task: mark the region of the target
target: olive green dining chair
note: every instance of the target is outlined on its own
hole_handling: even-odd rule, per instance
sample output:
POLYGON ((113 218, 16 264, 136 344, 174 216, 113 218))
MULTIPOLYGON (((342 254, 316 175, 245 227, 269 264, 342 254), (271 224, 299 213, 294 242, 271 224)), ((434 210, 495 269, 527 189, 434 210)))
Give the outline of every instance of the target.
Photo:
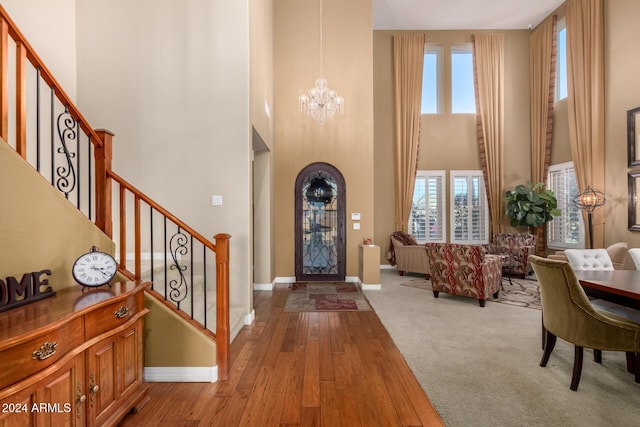
POLYGON ((532 255, 529 259, 539 284, 544 326, 546 336, 544 350, 540 366, 545 367, 550 357, 558 337, 575 345, 573 373, 570 389, 576 391, 580 380, 584 347, 596 350, 623 351, 627 353, 627 369, 635 375, 635 382, 640 382, 640 325, 613 314, 597 310, 591 304, 568 262, 544 258, 532 255))

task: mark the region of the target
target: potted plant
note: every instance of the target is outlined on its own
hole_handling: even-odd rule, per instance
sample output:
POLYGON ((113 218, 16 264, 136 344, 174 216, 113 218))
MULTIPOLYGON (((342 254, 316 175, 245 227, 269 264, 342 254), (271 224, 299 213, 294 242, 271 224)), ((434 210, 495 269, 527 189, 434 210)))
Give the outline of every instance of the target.
POLYGON ((527 185, 517 185, 514 190, 506 191, 504 199, 507 203, 505 215, 510 218, 512 227, 524 226, 529 227, 538 227, 552 220, 554 216, 560 215, 560 211, 557 207, 557 200, 552 190, 543 189, 544 184, 541 182, 534 185, 531 181, 527 181, 527 185))

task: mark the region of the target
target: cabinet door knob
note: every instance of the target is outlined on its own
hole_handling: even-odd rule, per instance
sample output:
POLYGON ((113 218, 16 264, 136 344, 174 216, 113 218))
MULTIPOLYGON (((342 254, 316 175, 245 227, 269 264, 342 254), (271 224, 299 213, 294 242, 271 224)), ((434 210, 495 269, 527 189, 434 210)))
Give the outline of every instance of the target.
POLYGON ((37 350, 33 351, 32 355, 32 359, 41 361, 46 359, 54 355, 58 347, 58 343, 54 341, 55 342, 46 342, 37 350))
POLYGON ((79 420, 82 412, 81 408, 86 399, 86 395, 82 394, 82 387, 80 382, 78 380, 77 386, 76 407, 76 415, 79 420))
POLYGON ((94 398, 96 393, 98 392, 99 388, 98 384, 96 384, 95 379, 94 373, 90 373, 89 377, 90 377, 89 391, 90 393, 90 403, 91 407, 93 407, 95 403, 95 399, 94 398))
POLYGON ((125 306, 121 306, 114 312, 114 316, 119 319, 122 318, 126 317, 129 313, 129 308, 125 306))

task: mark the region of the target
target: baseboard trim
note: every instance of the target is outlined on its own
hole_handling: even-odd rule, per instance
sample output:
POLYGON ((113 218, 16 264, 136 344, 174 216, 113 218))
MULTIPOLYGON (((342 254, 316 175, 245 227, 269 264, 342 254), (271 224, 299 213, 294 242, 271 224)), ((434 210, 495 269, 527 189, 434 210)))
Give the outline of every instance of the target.
POLYGON ((211 367, 144 367, 144 380, 148 382, 208 382, 213 383, 218 380, 217 366, 211 367))
POLYGON ((361 283, 360 286, 362 290, 381 290, 381 284, 365 284, 361 283))
POLYGON ((254 283, 253 285, 253 289, 256 291, 272 291, 274 286, 274 284, 272 283, 268 283, 262 284, 254 283))
POLYGON ((251 325, 255 319, 255 311, 254 309, 249 313, 244 316, 244 325, 251 325))
POLYGON ((381 264, 380 267, 381 271, 383 269, 397 269, 397 266, 392 265, 388 264, 381 264))
MULTIPOLYGON (((296 280, 295 276, 291 277, 276 277, 274 280, 274 284, 279 283, 292 283, 296 282, 296 280)), ((360 278, 357 276, 345 276, 345 282, 353 282, 357 283, 360 282, 360 278)), ((271 289, 256 289, 256 284, 254 284, 254 289, 257 290, 273 290, 271 289)))

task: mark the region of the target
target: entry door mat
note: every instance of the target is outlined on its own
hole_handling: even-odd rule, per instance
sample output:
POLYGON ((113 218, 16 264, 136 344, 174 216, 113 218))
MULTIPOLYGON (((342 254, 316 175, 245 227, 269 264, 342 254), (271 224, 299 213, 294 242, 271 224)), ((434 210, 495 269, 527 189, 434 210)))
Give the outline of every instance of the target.
POLYGON ((345 282, 295 282, 290 285, 290 289, 284 309, 284 312, 343 311, 370 311, 371 308, 365 297, 355 283, 345 282))

